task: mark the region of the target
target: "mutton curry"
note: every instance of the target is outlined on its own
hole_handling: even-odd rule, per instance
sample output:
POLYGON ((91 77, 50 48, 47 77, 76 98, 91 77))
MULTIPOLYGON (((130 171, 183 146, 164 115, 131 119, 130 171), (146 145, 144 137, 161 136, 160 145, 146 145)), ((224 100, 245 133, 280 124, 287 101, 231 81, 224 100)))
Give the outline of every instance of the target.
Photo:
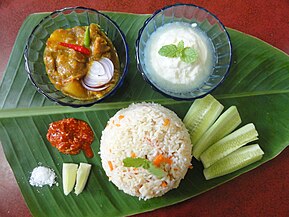
POLYGON ((89 27, 79 26, 69 29, 58 29, 53 32, 47 40, 44 52, 44 61, 47 73, 54 86, 64 94, 76 99, 85 100, 101 98, 113 88, 119 79, 119 59, 115 47, 98 25, 91 23, 89 27))

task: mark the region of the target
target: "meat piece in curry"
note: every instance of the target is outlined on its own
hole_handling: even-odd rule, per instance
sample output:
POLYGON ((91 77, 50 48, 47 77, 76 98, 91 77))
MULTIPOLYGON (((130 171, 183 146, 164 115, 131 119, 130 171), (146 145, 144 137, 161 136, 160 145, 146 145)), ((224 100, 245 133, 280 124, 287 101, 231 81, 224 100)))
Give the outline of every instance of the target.
POLYGON ((87 100, 101 98, 113 88, 119 79, 119 61, 115 47, 107 36, 101 30, 99 26, 95 24, 90 24, 89 28, 90 44, 88 48, 82 48, 85 49, 89 49, 89 55, 61 45, 61 43, 65 43, 77 46, 84 46, 84 41, 86 26, 77 26, 70 29, 58 29, 53 32, 47 40, 44 52, 44 61, 46 68, 46 70, 50 80, 58 90, 62 91, 64 94, 76 99, 87 100), (112 79, 108 82, 108 88, 100 91, 92 91, 87 89, 83 86, 81 81, 86 75, 88 73, 93 61, 97 61, 105 57, 111 60, 114 66, 114 71, 112 79))

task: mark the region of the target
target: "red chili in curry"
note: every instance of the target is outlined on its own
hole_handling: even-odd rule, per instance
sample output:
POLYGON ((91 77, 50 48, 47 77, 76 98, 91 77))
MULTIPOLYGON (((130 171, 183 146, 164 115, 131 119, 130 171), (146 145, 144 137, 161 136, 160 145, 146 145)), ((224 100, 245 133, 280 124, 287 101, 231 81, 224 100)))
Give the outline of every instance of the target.
POLYGON ((74 155, 77 154, 82 150, 84 151, 87 157, 92 158, 94 154, 91 148, 91 144, 94 139, 94 135, 92 130, 88 124, 84 121, 73 118, 69 118, 53 122, 49 126, 49 128, 46 136, 51 145, 57 148, 61 153, 74 155))
POLYGON ((90 50, 88 48, 75 44, 71 44, 63 42, 59 42, 59 45, 70 48, 81 53, 86 54, 84 55, 88 55, 90 54, 90 50))

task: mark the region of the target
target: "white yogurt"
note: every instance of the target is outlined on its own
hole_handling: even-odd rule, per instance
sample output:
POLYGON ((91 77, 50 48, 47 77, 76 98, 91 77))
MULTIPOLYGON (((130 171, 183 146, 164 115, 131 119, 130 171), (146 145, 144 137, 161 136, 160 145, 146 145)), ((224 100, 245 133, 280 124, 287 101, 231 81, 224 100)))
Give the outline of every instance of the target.
POLYGON ((170 23, 158 28, 150 37, 147 42, 144 52, 144 62, 148 72, 148 76, 162 89, 173 92, 188 92, 200 86, 208 77, 212 70, 214 59, 214 53, 212 43, 204 32, 201 31, 195 23, 191 24, 182 22, 173 22, 175 23, 170 23), (161 56, 158 52, 163 45, 173 44, 177 45, 180 41, 183 41, 185 47, 192 47, 197 51, 198 57, 196 61, 192 63, 185 63, 178 57, 172 58, 161 56))

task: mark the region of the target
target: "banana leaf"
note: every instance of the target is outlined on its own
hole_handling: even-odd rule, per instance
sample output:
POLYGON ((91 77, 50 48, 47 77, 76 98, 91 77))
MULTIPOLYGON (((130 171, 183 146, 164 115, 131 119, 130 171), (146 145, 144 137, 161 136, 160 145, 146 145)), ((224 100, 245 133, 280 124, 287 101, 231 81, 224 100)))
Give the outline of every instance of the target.
POLYGON ((233 62, 228 78, 212 94, 226 107, 233 105, 237 106, 244 124, 251 122, 255 124, 259 134, 259 143, 265 153, 264 157, 259 161, 240 170, 225 176, 206 181, 202 173, 202 166, 199 162, 193 161, 194 168, 190 170, 178 188, 171 191, 162 197, 144 201, 125 194, 110 182, 104 173, 98 153, 99 149, 99 139, 108 119, 120 109, 127 106, 132 102, 147 101, 154 101, 174 110, 182 119, 192 102, 184 101, 176 101, 165 97, 151 89, 149 85, 145 83, 136 68, 135 53, 134 46, 138 31, 149 15, 142 15, 106 12, 110 17, 117 22, 125 34, 129 45, 131 61, 129 68, 129 72, 124 84, 113 97, 101 103, 88 108, 73 108, 56 105, 37 92, 28 79, 24 67, 23 50, 27 39, 34 26, 47 14, 43 13, 29 15, 19 31, 8 65, 0 87, 0 137, 6 157, 13 171, 24 198, 33 216, 125 216, 140 213, 178 203, 203 193, 265 163, 275 157, 289 145, 289 131, 287 123, 289 119, 289 57, 281 51, 258 39, 232 29, 228 29, 233 44, 233 62), (87 121, 93 128, 96 138, 92 145, 95 155, 93 159, 87 159, 83 153, 73 156, 61 154, 45 140, 49 122, 71 117, 87 121), (63 195, 61 172, 63 162, 87 162, 93 165, 85 191, 77 196, 73 193, 67 196, 63 195), (57 176, 58 186, 37 188, 30 186, 29 181, 32 169, 40 164, 52 168, 57 176))

